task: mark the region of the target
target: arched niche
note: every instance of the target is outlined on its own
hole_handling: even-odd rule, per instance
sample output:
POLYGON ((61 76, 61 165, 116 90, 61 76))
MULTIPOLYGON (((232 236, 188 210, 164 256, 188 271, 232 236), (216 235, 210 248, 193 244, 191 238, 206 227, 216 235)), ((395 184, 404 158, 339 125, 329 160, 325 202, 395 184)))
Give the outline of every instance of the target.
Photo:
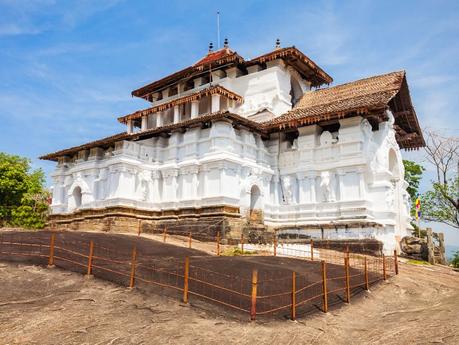
POLYGON ((74 200, 74 204, 75 208, 79 208, 81 206, 82 202, 82 192, 81 187, 77 186, 78 187, 75 187, 72 193, 72 196, 74 200))
POLYGON ((390 149, 389 151, 388 158, 388 168, 392 175, 392 179, 396 181, 400 180, 401 175, 399 159, 394 149, 390 149))
POLYGON ((262 222, 263 218, 263 203, 262 194, 260 189, 257 185, 253 184, 250 190, 250 202, 249 217, 251 222, 262 222))

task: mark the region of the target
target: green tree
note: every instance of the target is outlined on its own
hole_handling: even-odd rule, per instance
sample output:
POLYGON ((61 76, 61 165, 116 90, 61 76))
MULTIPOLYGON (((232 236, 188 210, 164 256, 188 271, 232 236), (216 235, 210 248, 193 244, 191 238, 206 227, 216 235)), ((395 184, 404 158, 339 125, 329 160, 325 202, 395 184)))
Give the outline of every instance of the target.
POLYGON ((459 165, 459 137, 446 137, 432 131, 426 131, 426 145, 425 150, 427 154, 426 157, 435 169, 436 173, 436 178, 432 183, 432 188, 423 195, 421 207, 422 209, 422 215, 425 220, 440 222, 459 229, 459 177, 458 173, 459 165))
POLYGON ((29 160, 25 158, 0 152, 0 225, 10 225, 29 228, 42 228, 45 224, 48 211, 48 204, 49 192, 45 190, 44 185, 45 181, 44 172, 40 169, 32 171, 29 160))
POLYGON ((414 215, 415 209, 415 201, 418 195, 419 186, 422 176, 424 170, 425 170, 423 166, 412 161, 408 160, 403 160, 404 168, 405 170, 405 174, 404 178, 408 184, 407 191, 409 193, 411 201, 411 214, 414 215))

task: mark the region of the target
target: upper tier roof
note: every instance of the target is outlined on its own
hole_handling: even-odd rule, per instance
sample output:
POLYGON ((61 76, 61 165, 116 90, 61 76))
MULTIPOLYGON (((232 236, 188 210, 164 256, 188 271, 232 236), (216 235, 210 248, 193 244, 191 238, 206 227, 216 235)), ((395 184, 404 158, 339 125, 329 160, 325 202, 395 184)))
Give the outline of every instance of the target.
POLYGON ((198 76, 210 69, 214 69, 226 65, 236 65, 244 69, 249 66, 257 64, 262 64, 277 59, 283 59, 286 63, 291 65, 301 74, 311 82, 313 86, 319 86, 323 84, 329 84, 334 80, 314 62, 295 47, 289 47, 287 48, 280 48, 268 53, 247 61, 235 52, 228 48, 223 48, 214 52, 210 52, 205 56, 194 64, 186 68, 132 91, 132 95, 138 97, 143 97, 150 93, 155 92, 176 83, 182 79, 190 79, 198 76))
MULTIPOLYGON (((399 71, 363 79, 329 88, 306 92, 294 108, 285 114, 278 117, 261 123, 227 112, 223 112, 201 115, 194 119, 190 119, 141 132, 130 134, 126 132, 82 145, 59 151, 40 157, 40 159, 55 160, 59 157, 75 154, 79 151, 96 147, 106 147, 122 140, 140 140, 179 129, 183 129, 211 121, 217 121, 224 118, 260 134, 266 139, 270 133, 312 124, 322 124, 342 118, 355 116, 359 115, 370 120, 385 120, 385 110, 391 110, 395 119, 396 138, 400 147, 406 149, 412 149, 426 146, 409 93, 405 71, 399 71)), ((149 112, 150 108, 139 113, 149 112)), ((211 90, 217 90, 216 86, 211 90)), ((135 113, 130 115, 139 116, 135 113)))
POLYGON ((285 114, 265 122, 264 126, 269 130, 308 125, 335 118, 342 118, 354 114, 359 114, 367 116, 378 113, 386 109, 390 109, 394 115, 399 145, 404 148, 414 148, 426 145, 423 137, 411 99, 406 79, 405 70, 381 75, 375 76, 328 88, 307 92, 303 96, 293 109, 285 114))

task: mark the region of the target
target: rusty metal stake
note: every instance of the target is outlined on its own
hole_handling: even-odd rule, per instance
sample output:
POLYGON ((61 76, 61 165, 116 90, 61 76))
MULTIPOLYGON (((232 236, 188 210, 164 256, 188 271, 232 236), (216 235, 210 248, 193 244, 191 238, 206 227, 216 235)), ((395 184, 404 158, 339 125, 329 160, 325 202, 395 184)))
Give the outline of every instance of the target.
POLYGON ((322 260, 322 277, 323 297, 323 312, 327 313, 328 311, 328 301, 327 282, 326 262, 323 260, 322 260))
POLYGON ((130 281, 129 288, 134 288, 135 282, 136 263, 137 254, 136 247, 134 247, 132 253, 131 266, 130 281))
POLYGON ((192 248, 192 236, 191 232, 189 233, 188 246, 190 248, 192 248))
POLYGON ((368 271, 367 257, 365 255, 364 262, 364 270, 365 286, 365 290, 369 290, 369 286, 368 271))
POLYGON ((310 248, 311 254, 310 252, 311 256, 311 261, 314 261, 314 244, 313 239, 310 239, 310 248))
POLYGON ((88 265, 87 271, 87 275, 89 278, 92 274, 92 265, 93 257, 94 247, 94 243, 91 239, 89 247, 88 265))
POLYGON ((55 237, 55 233, 53 233, 51 234, 50 243, 50 250, 49 254, 48 267, 53 267, 54 265, 54 255, 55 237))
POLYGON ((185 258, 184 275, 184 280, 183 297, 183 301, 184 303, 188 303, 188 292, 189 286, 188 282, 189 278, 189 257, 187 257, 185 258))
POLYGON ((296 319, 296 272, 292 272, 292 298, 291 315, 291 319, 294 320, 296 319))
POLYGON ((398 251, 394 250, 394 262, 395 274, 398 275, 399 273, 398 259, 397 252, 398 251))
POLYGON ((220 256, 220 232, 217 233, 216 242, 216 248, 217 256, 220 256))
POLYGON ((349 267, 349 258, 345 258, 344 260, 345 266, 345 283, 346 299, 346 303, 350 303, 350 286, 349 267))
POLYGON ((383 279, 385 280, 387 279, 386 272, 386 263, 385 256, 383 253, 382 257, 383 263, 382 261, 383 265, 383 279))
POLYGON ((255 320, 256 316, 256 307, 257 293, 257 289, 258 273, 256 269, 254 269, 252 273, 252 282, 251 301, 251 307, 250 314, 251 320, 255 320))

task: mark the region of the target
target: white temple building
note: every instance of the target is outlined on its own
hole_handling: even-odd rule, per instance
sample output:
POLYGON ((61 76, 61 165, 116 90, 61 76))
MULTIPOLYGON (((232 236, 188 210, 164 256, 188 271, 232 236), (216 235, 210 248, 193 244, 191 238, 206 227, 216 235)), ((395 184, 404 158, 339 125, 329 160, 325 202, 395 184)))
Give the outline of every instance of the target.
POLYGON ((133 91, 132 95, 143 99, 150 104, 144 109, 118 118, 126 127, 126 132, 46 155, 40 158, 58 162, 52 177, 54 182, 51 223, 71 229, 134 230, 139 220, 151 226, 174 222, 183 226, 225 221, 225 237, 239 236, 242 224, 257 224, 267 230, 300 229, 314 237, 341 238, 375 238, 383 241, 385 251, 396 249, 398 241, 410 231, 409 199, 400 149, 414 149, 424 146, 424 141, 410 97, 405 72, 394 72, 331 87, 332 78, 308 57, 294 47, 280 48, 278 43, 272 52, 247 61, 230 49, 226 40, 224 48, 209 53, 193 65, 133 91))

